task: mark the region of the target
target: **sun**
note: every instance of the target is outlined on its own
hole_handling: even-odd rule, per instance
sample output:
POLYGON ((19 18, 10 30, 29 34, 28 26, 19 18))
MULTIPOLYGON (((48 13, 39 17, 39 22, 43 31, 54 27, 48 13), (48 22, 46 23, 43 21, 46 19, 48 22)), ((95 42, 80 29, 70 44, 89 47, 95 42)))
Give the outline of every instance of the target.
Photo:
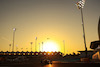
POLYGON ((52 41, 48 41, 44 43, 43 46, 43 51, 48 52, 48 51, 50 52, 54 51, 52 52, 58 51, 58 44, 56 42, 52 41))

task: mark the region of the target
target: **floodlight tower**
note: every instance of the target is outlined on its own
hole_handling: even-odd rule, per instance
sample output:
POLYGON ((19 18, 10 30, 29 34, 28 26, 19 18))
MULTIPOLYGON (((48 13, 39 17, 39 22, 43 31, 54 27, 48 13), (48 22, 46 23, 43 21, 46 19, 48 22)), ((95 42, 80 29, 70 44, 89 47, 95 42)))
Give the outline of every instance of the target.
POLYGON ((85 0, 84 0, 77 2, 76 6, 77 6, 79 10, 80 8, 81 14, 82 23, 83 31, 83 35, 85 48, 86 58, 87 56, 87 50, 86 41, 85 32, 84 23, 83 14, 83 10, 82 10, 85 4, 85 0))
POLYGON ((38 50, 36 49, 37 47, 37 37, 35 37, 35 52, 38 50))
POLYGON ((31 46, 31 53, 32 51, 32 46, 33 42, 30 42, 31 46))
POLYGON ((16 51, 17 53, 18 46, 17 44, 16 47, 16 51))
POLYGON ((11 49, 11 44, 9 44, 9 53, 11 49))
POLYGON ((15 35, 16 28, 13 28, 13 42, 12 51, 14 51, 14 47, 15 35))
POLYGON ((63 40, 64 52, 64 56, 65 54, 65 40, 63 40))
POLYGON ((43 41, 42 43, 42 52, 43 50, 43 41))

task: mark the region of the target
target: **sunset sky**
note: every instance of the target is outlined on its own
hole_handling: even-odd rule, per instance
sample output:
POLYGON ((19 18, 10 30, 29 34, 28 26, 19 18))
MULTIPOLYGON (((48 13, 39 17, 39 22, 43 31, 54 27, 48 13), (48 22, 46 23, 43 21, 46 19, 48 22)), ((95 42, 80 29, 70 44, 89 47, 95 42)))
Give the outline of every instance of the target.
MULTIPOLYGON (((56 49, 58 51, 64 52, 64 44, 63 39, 65 42, 65 52, 68 53, 76 52, 78 51, 85 50, 83 35, 81 16, 80 10, 76 8, 75 4, 80 0, 0 0, 0 51, 9 51, 9 44, 13 45, 12 44, 13 36, 13 28, 16 28, 15 37, 15 45, 14 49, 16 52, 16 44, 18 48, 17 50, 22 51, 21 48, 23 48, 23 51, 31 51, 31 46, 30 42, 33 42, 32 49, 34 52, 35 48, 35 37, 37 37, 37 50, 39 50, 39 42, 41 48, 42 42, 43 42, 45 46, 44 47, 44 51, 46 48, 46 43, 54 43, 51 45, 55 45, 57 47, 55 48, 54 47, 54 46, 48 48, 54 50, 53 49, 56 49)), ((87 47, 89 51, 90 49, 90 45, 91 41, 94 41, 99 39, 98 36, 98 24, 100 13, 100 0, 86 0, 86 3, 83 9, 84 19, 86 39, 87 47)), ((11 48, 10 50, 12 50, 12 45, 11 48)))

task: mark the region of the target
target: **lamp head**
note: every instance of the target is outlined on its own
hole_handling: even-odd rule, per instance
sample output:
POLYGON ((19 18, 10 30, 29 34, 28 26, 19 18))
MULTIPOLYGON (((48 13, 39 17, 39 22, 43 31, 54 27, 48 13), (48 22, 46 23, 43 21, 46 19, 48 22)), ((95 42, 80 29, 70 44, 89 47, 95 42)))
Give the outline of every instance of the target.
POLYGON ((13 28, 13 31, 16 31, 16 28, 13 28))

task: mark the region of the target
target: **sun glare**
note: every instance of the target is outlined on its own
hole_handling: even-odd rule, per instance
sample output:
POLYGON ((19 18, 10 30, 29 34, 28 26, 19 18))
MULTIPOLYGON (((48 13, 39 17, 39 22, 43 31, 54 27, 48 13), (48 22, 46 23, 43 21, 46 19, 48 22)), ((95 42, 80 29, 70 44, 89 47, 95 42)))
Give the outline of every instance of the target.
POLYGON ((48 52, 54 51, 52 52, 58 51, 58 47, 57 43, 56 43, 52 41, 48 41, 44 43, 43 47, 43 51, 47 51, 45 52, 50 51, 48 52))

